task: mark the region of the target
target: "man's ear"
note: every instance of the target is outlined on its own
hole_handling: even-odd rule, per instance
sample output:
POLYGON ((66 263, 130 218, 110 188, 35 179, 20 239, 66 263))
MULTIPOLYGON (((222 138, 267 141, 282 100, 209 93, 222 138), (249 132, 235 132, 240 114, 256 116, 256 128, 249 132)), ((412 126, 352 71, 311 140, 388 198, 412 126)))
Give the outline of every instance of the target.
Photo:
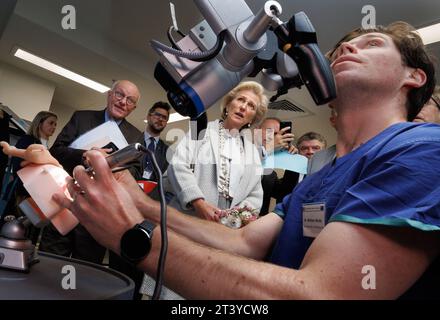
POLYGON ((415 68, 410 68, 409 67, 407 76, 405 80, 405 85, 414 88, 419 88, 425 84, 427 80, 427 78, 426 74, 422 69, 418 68, 414 69, 415 68))

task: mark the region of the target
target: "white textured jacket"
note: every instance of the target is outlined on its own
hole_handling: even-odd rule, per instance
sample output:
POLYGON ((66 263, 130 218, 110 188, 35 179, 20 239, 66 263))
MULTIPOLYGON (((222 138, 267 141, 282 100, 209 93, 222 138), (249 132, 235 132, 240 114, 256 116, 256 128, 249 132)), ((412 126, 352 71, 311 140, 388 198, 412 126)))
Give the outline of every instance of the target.
MULTIPOLYGON (((218 206, 218 200, 219 196, 218 187, 218 178, 217 171, 220 163, 219 150, 219 120, 209 122, 203 139, 199 140, 191 140, 189 131, 184 138, 180 141, 168 168, 168 178, 174 192, 175 196, 170 205, 186 213, 194 214, 194 210, 190 204, 195 199, 202 198, 213 205, 218 206)), ((245 161, 244 172, 237 186, 237 190, 233 190, 234 197, 232 200, 231 207, 247 205, 259 211, 261 207, 263 198, 263 192, 261 184, 262 167, 259 155, 257 149, 253 143, 251 130, 245 129, 240 132, 244 147, 244 155, 245 161)))

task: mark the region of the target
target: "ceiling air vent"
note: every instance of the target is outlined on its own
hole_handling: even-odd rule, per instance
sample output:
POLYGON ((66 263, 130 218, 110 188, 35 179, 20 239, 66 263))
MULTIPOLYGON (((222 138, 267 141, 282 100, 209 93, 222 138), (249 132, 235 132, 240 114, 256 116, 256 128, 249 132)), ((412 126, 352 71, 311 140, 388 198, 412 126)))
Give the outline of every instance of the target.
POLYGON ((307 114, 307 112, 305 111, 300 107, 296 105, 290 101, 285 99, 281 100, 269 103, 269 109, 273 110, 288 111, 305 114, 307 114))
POLYGON ((268 110, 268 116, 272 116, 277 117, 281 119, 294 118, 300 118, 312 116, 315 114, 307 108, 295 102, 286 99, 282 99, 274 102, 269 103, 268 110))

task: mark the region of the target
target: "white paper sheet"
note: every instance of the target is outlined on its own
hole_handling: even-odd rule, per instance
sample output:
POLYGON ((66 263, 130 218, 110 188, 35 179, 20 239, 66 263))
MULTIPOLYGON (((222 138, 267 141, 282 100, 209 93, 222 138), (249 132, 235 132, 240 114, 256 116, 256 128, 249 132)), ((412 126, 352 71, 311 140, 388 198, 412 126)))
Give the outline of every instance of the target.
POLYGON ((108 143, 113 142, 119 150, 129 145, 122 133, 117 124, 113 121, 108 121, 103 124, 83 134, 68 146, 76 149, 89 150, 94 147, 101 148, 107 145, 108 143))

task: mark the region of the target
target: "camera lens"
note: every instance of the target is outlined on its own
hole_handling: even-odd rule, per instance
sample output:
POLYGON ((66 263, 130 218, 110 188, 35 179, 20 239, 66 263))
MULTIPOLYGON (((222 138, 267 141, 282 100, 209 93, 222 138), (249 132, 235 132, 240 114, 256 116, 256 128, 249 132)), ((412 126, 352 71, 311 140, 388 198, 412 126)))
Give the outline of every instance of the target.
POLYGON ((184 116, 188 116, 189 117, 194 118, 198 116, 196 109, 192 101, 184 91, 175 92, 171 91, 170 90, 167 94, 168 99, 172 105, 175 110, 180 114, 184 116))

